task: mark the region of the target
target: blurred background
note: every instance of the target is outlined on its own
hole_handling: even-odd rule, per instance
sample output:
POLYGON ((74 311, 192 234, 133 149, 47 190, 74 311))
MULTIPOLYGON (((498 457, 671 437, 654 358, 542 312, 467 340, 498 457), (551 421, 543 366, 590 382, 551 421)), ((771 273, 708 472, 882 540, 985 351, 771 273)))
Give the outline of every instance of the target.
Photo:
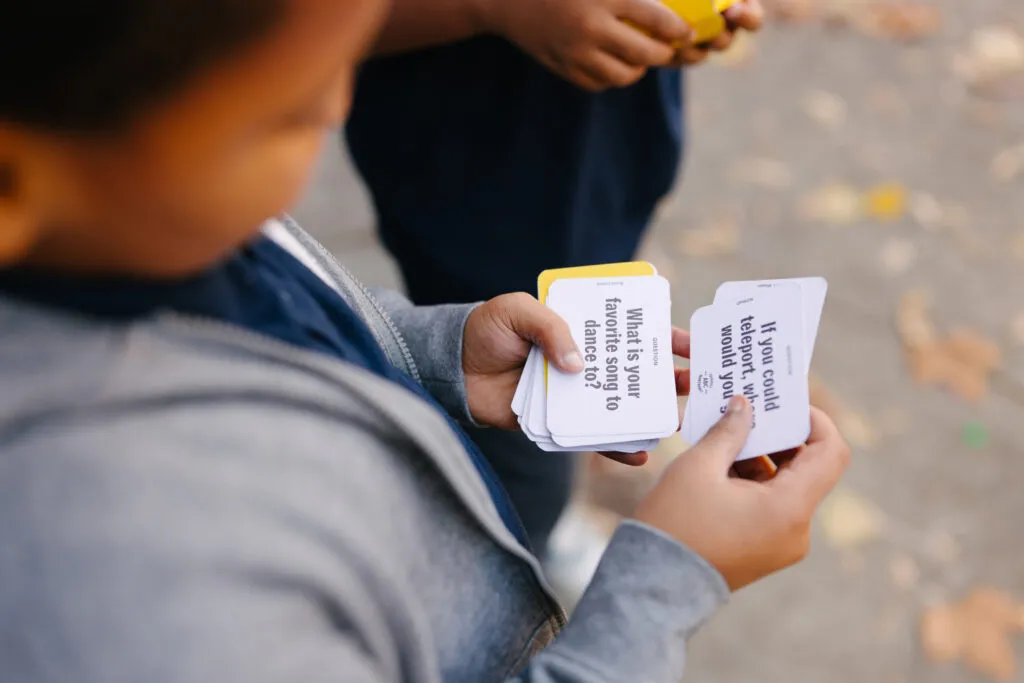
MULTIPOLYGON (((814 548, 808 562, 741 592, 693 643, 687 680, 774 683, 947 683, 1024 680, 1024 305, 1024 3, 1020 0, 766 0, 772 19, 763 34, 739 40, 729 52, 689 72, 689 151, 677 189, 663 204, 641 255, 672 281, 675 321, 682 327, 722 281, 813 275, 828 277, 830 289, 813 364, 812 400, 833 416, 854 448, 851 472, 818 516, 814 548)), ((316 184, 296 215, 364 281, 400 287, 395 267, 377 244, 367 198, 338 145, 325 155, 316 184)), ((577 504, 556 538, 564 567, 584 578, 595 557, 593 540, 605 537, 685 443, 667 441, 642 472, 592 459, 581 472, 577 504)))

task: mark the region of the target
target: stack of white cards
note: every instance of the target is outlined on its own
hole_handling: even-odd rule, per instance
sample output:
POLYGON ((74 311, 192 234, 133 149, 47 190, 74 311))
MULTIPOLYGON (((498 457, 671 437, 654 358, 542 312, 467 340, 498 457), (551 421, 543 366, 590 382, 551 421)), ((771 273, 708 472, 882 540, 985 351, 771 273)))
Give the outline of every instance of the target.
POLYGON ((827 283, 822 277, 767 281, 727 282, 718 288, 713 305, 696 310, 691 319, 691 388, 682 428, 683 439, 691 443, 698 442, 719 419, 733 395, 744 395, 753 408, 753 429, 746 445, 737 460, 743 460, 785 451, 804 444, 810 432, 810 414, 808 374, 827 291, 827 283))
POLYGON ((546 360, 537 346, 531 351, 511 405, 525 434, 545 451, 612 451, 631 453, 649 449, 680 428, 672 349, 671 301, 669 283, 647 262, 633 262, 544 271, 538 279, 538 298, 567 321, 586 368, 578 374, 564 374, 546 360))

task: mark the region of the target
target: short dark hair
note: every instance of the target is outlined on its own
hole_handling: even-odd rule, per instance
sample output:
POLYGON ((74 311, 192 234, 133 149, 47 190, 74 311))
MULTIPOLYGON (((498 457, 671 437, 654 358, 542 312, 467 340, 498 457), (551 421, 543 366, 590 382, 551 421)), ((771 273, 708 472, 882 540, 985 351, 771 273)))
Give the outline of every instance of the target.
POLYGON ((126 125, 143 109, 169 97, 210 64, 248 46, 268 32, 287 9, 287 0, 6 0, 0 13, 0 120, 48 130, 73 133, 112 132, 126 125))

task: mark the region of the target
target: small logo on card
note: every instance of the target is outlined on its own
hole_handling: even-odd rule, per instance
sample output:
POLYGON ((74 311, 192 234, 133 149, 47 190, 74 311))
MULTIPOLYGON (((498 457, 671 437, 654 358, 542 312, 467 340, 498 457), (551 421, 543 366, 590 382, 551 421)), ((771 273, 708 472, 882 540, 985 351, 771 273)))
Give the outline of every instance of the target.
POLYGON ((696 387, 701 394, 708 394, 714 385, 714 375, 708 371, 704 371, 697 376, 696 387))

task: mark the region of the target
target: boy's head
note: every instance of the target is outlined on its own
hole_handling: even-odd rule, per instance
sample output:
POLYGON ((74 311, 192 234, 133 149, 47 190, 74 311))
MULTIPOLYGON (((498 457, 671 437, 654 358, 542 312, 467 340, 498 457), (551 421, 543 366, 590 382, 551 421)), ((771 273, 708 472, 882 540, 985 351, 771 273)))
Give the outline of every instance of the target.
POLYGON ((349 108, 356 65, 375 36, 386 9, 386 0, 46 0, 15 3, 0 22, 0 63, 7 65, 0 91, 0 268, 17 264, 84 272, 165 277, 188 273, 210 265, 251 236, 262 221, 287 208, 303 186, 327 132, 342 122, 349 108))

